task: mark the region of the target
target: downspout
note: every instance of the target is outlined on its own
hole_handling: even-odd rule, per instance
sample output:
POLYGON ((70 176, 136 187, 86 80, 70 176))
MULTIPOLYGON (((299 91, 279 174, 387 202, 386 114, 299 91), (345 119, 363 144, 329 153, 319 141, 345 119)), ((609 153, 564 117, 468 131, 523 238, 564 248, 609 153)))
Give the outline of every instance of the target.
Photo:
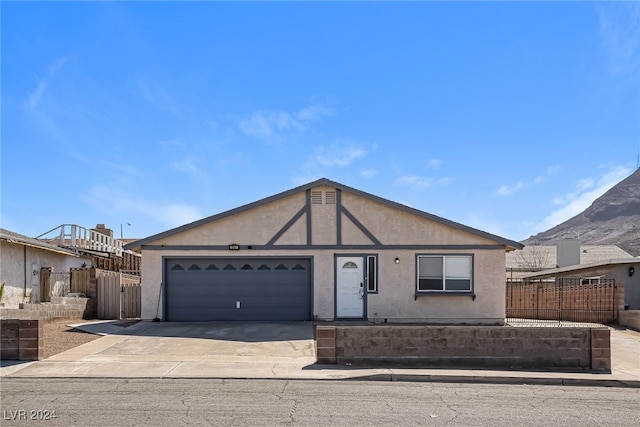
POLYGON ((23 298, 26 298, 27 282, 27 272, 26 268, 27 258, 27 248, 25 244, 23 247, 24 262, 23 266, 24 266, 23 270, 24 274, 24 283, 23 298))

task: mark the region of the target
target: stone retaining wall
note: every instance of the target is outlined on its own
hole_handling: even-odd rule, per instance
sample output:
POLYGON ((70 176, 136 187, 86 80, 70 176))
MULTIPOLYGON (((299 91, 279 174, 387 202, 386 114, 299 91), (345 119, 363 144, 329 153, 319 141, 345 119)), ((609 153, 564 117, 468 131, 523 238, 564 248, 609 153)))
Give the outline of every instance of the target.
POLYGON ((43 321, 39 319, 2 319, 0 322, 0 359, 5 360, 42 360, 44 353, 44 340, 43 321))
POLYGON ((76 319, 91 318, 88 314, 88 303, 91 299, 76 297, 63 297, 51 296, 51 302, 39 303, 20 303, 18 308, 4 308, 0 309, 0 317, 7 319, 41 319, 45 320, 64 319, 76 319))
POLYGON ((437 326, 411 325, 349 326, 338 325, 334 326, 316 326, 317 363, 396 364, 430 367, 509 369, 573 370, 610 372, 611 366, 610 343, 610 331, 606 328, 554 328, 479 326, 437 326))

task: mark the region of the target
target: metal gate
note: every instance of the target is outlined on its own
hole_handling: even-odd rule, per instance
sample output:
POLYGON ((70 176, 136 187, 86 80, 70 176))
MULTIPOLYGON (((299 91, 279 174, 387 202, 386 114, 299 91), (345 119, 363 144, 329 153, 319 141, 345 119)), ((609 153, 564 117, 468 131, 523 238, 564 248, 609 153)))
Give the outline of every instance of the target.
POLYGON ((614 279, 559 278, 555 280, 542 279, 535 281, 506 281, 506 313, 508 319, 533 319, 553 321, 563 321, 597 323, 612 323, 617 320, 616 301, 616 285, 614 279))

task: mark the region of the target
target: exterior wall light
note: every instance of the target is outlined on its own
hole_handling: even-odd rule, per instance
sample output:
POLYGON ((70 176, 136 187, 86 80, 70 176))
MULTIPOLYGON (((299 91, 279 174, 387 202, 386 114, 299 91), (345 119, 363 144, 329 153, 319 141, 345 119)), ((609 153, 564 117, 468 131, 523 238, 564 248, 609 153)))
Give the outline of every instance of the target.
POLYGON ((634 275, 635 271, 635 270, 634 266, 630 266, 628 271, 629 277, 632 277, 634 275))
POLYGON ((395 259, 395 263, 398 264, 400 263, 400 260, 397 256, 395 259))

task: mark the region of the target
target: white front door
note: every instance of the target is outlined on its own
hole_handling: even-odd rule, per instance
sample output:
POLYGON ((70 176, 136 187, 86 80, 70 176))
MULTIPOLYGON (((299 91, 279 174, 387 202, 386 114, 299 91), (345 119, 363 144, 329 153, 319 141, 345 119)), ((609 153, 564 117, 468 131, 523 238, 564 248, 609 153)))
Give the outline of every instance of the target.
POLYGON ((345 317, 362 318, 364 315, 364 282, 363 257, 337 257, 336 266, 337 271, 336 296, 336 317, 341 318, 345 317))

